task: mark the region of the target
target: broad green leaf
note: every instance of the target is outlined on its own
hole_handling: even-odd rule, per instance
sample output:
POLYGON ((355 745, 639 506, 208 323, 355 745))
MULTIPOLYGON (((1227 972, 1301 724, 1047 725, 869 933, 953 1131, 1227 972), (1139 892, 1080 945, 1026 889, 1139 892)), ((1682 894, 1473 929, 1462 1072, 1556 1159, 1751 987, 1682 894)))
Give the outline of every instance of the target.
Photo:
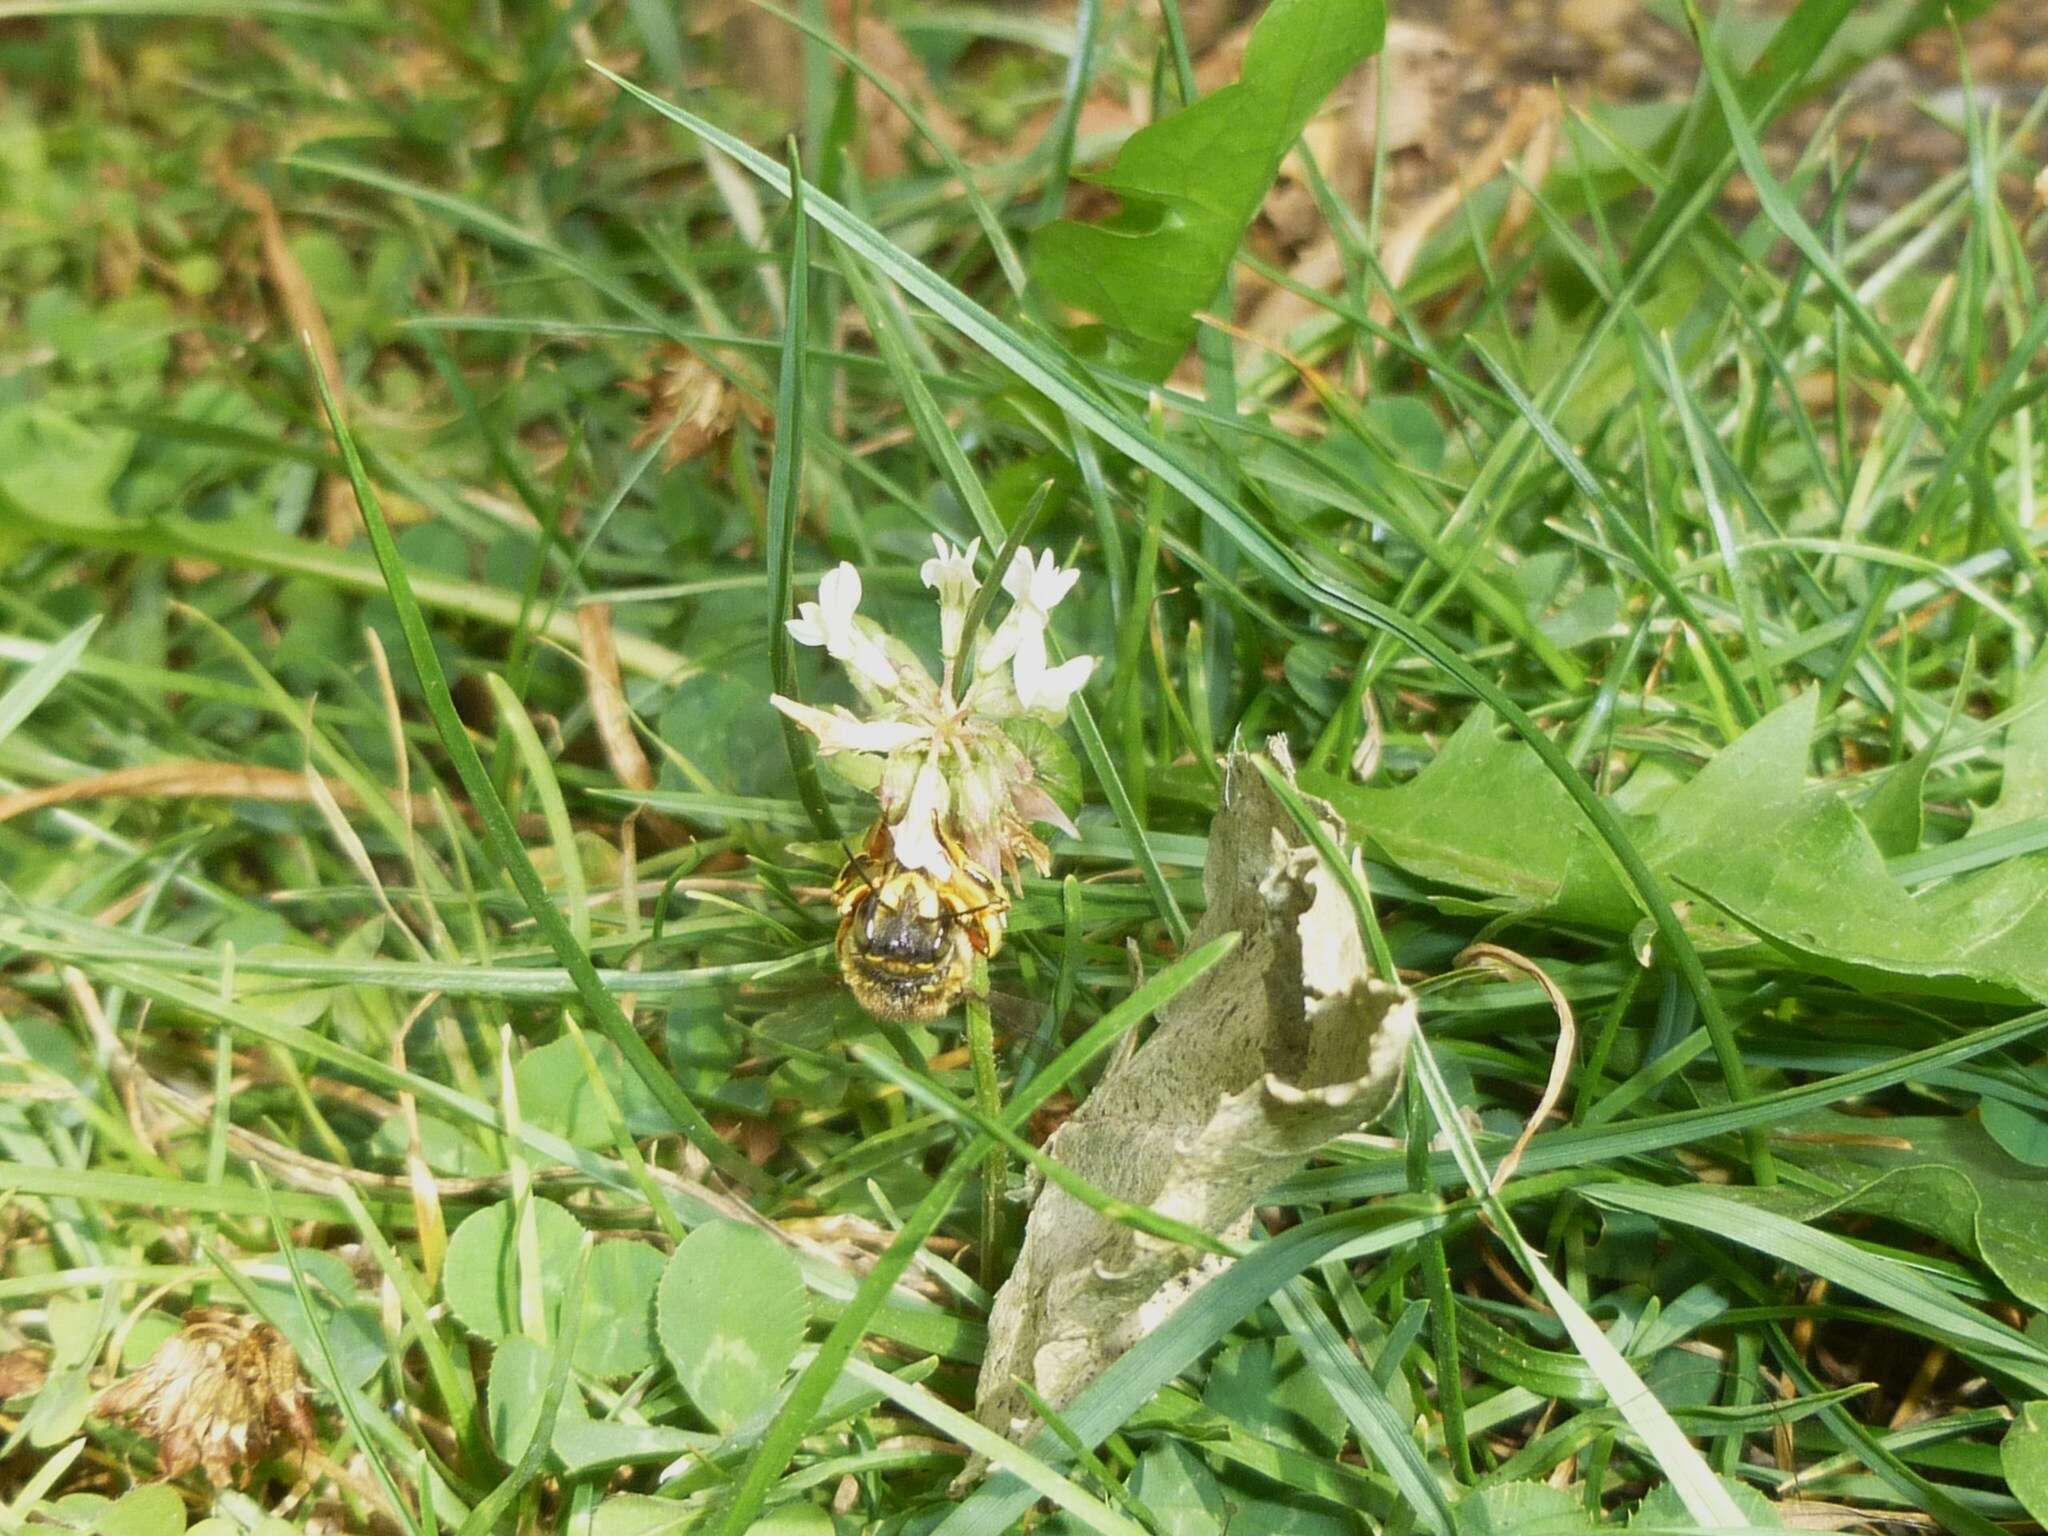
POLYGON ((1458 1505, 1458 1536, 1588 1536, 1594 1527, 1581 1498, 1569 1490, 1538 1482, 1518 1481, 1477 1488, 1458 1505))
POLYGON ((2048 1118, 2036 1109, 2001 1099, 1987 1098, 1980 1103, 1979 1118, 1984 1130, 2000 1149, 2015 1160, 2034 1168, 2048 1169, 2048 1118))
MULTIPOLYGON (((1767 715, 1644 815, 1626 818, 1645 860, 1675 902, 1692 901, 1688 924, 1697 942, 1728 945, 1763 937, 1796 966, 1864 986, 1993 1001, 2048 1001, 2048 855, 2016 857, 1914 894, 1893 877, 1867 827, 1834 786, 1804 779, 1817 696, 1810 691, 1767 715)), ((1431 765, 1398 787, 1363 787, 1327 774, 1304 775, 1304 786, 1326 797, 1388 861, 1417 876, 1490 895, 1505 909, 1626 932, 1642 921, 1642 909, 1601 846, 1584 829, 1563 789, 1523 743, 1497 737, 1491 717, 1482 711, 1466 721, 1431 765)))
MULTIPOLYGON (((479 1210, 463 1221, 451 1238, 445 1262, 443 1286, 451 1311, 472 1333, 494 1342, 522 1333, 515 1203, 508 1200, 479 1210)), ((550 1331, 556 1326, 563 1285, 575 1267, 583 1230, 567 1209, 541 1198, 530 1202, 536 1227, 550 1331)))
POLYGON ((1239 81, 1133 133, 1110 169, 1094 179, 1123 201, 1117 216, 1094 225, 1063 219, 1043 229, 1031 244, 1034 276, 1057 298, 1096 317, 1112 333, 1116 362, 1145 377, 1162 378, 1181 357, 1195 334, 1197 313, 1209 307, 1222 285, 1245 229, 1270 189, 1284 158, 1322 101, 1358 63, 1379 48, 1386 29, 1383 0, 1274 0, 1251 32, 1239 81))
MULTIPOLYGON (((389 1352, 375 1306, 356 1300, 356 1280, 347 1265, 330 1253, 302 1248, 294 1256, 308 1281, 319 1313, 317 1319, 340 1376, 352 1387, 364 1386, 385 1363, 389 1352)), ((290 1280, 282 1254, 273 1254, 269 1262, 270 1274, 251 1279, 252 1288, 262 1293, 270 1317, 303 1360, 319 1360, 319 1344, 305 1302, 290 1280)))
MULTIPOLYGON (((1647 1495, 1629 1520, 1629 1528, 1651 1531, 1673 1531, 1686 1528, 1692 1523, 1682 1501, 1670 1484, 1661 1484, 1647 1495)), ((1753 1529, 1780 1529, 1784 1523, 1779 1512, 1768 1497, 1752 1485, 1724 1476, 1720 1480, 1753 1529)))
POLYGON ((1962 1117, 1890 1117, 1879 1122, 1828 1112, 1790 1122, 1787 1130, 1816 1139, 1788 1147, 1786 1153, 1808 1173, 1836 1185, 1836 1191, 1731 1189, 1730 1198, 1758 1202, 1797 1220, 1814 1221, 1841 1209, 1879 1216, 1935 1236, 1960 1252, 1981 1258, 2016 1295, 2033 1307, 2048 1307, 2048 1247, 2040 1239, 2048 1227, 2048 1170, 2010 1157, 1982 1126, 1962 1117))
POLYGON ((1129 1484, 1130 1493, 1155 1515, 1155 1529, 1163 1536, 1223 1536, 1231 1522, 1222 1491, 1213 1473, 1179 1440, 1167 1439, 1144 1454, 1132 1472, 1129 1484))
POLYGON ((1980 833, 2048 814, 2048 655, 2038 660, 2019 688, 2013 704, 2014 717, 2006 733, 2003 783, 1998 800, 1975 818, 1973 833, 1980 833))
POLYGON ((697 1526, 698 1517, 695 1511, 672 1500, 637 1494, 622 1494, 605 1500, 594 1513, 589 1528, 590 1536, 669 1536, 697 1526))
POLYGON ((2036 1523, 2048 1524, 2048 1400, 2036 1400, 2025 1404, 2001 1443, 2000 1464, 2011 1492, 2036 1523))
POLYGON ((808 1307, 801 1274, 787 1248, 763 1231, 731 1222, 713 1221, 698 1228, 677 1247, 660 1282, 657 1307, 658 1336, 678 1379, 698 1409, 720 1429, 730 1431, 773 1398, 801 1345, 808 1307))
POLYGON ((550 1447, 566 1472, 573 1474, 638 1465, 667 1465, 688 1456, 709 1453, 718 1447, 719 1437, 669 1426, 618 1422, 579 1416, 558 1420, 550 1447))
POLYGON ((177 1536, 186 1530, 186 1514, 183 1501, 174 1489, 162 1482, 139 1487, 121 1497, 100 1514, 93 1527, 95 1536, 177 1536))
POLYGON ((1303 1359, 1300 1347, 1291 1340, 1260 1339, 1228 1347, 1211 1367, 1203 1399, 1206 1406, 1263 1439, 1273 1440, 1324 1456, 1335 1456, 1344 1443, 1346 1423, 1342 1409, 1303 1359))
MULTIPOLYGON (((524 1055, 514 1072, 522 1115, 531 1123, 549 1130, 582 1147, 609 1148, 613 1142, 596 1095, 572 1041, 565 1036, 524 1055)), ((586 1041, 615 1103, 619 1105, 628 1129, 638 1135, 660 1134, 676 1129, 646 1086, 630 1069, 616 1046, 600 1035, 586 1041)))
MULTIPOLYGON (((554 1362, 554 1351, 544 1344, 515 1335, 504 1340, 493 1354, 488 1378, 488 1421, 493 1445, 500 1459, 514 1464, 526 1453, 538 1424, 545 1390, 554 1362)), ((551 1442, 558 1442, 565 1427, 588 1416, 580 1395, 572 1387, 562 1397, 551 1442)))
POLYGON ((112 487, 133 455, 135 434, 119 429, 86 426, 50 406, 16 403, 0 410, 0 499, 66 530, 110 526, 119 521, 108 500, 112 487))
POLYGON ((634 1239, 600 1242, 592 1252, 585 1288, 584 1311, 575 1354, 576 1367, 595 1376, 613 1377, 637 1373, 653 1363, 656 1357, 654 1330, 654 1300, 666 1263, 664 1256, 649 1244, 634 1239))

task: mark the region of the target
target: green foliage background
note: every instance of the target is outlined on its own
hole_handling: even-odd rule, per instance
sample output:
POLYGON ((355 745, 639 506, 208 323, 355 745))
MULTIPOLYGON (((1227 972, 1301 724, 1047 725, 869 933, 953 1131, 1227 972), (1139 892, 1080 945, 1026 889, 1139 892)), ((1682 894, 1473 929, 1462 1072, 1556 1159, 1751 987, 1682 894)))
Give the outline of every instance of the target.
POLYGON ((1847 216, 1866 166, 1830 117, 1784 161, 1771 125, 1940 19, 1907 0, 1651 21, 1698 27, 1699 75, 1662 108, 1568 112, 1527 222, 1503 228, 1514 177, 1479 187, 1393 285, 1380 262, 1394 212, 1303 171, 1345 273, 1275 349, 1196 319, 1291 279, 1261 209, 1285 155, 1386 29, 1376 2, 1273 0, 1234 83, 1199 96, 1179 7, 879 7, 930 91, 869 63, 823 5, 715 25, 653 5, 133 4, 16 4, 0 29, 0 1391, 0 1530, 542 1532, 1487 1532, 1781 1522, 1792 1499, 1981 1535, 2048 1519, 2048 1013, 2048 666, 2043 661, 2039 136, 2048 102, 1961 98, 1953 173, 1866 228, 1847 216), (1398 1122, 1337 1145, 1275 1189, 1247 1254, 1023 1447, 970 1420, 988 1300, 1022 1223, 990 1178, 989 1114, 1035 1141, 1120 1041, 1218 958, 1184 951, 1224 747, 1277 734, 1358 836, 1384 941, 1421 994, 1428 1051, 1398 1122), (915 572, 935 533, 995 549, 1049 483, 1035 536, 1085 573, 1055 639, 1103 660, 1072 731, 1080 824, 1055 879, 1026 881, 995 977, 997 1098, 979 1103, 961 1023, 881 1029, 837 985, 824 887, 870 808, 784 737, 767 693, 843 701, 845 684, 779 639, 790 601, 842 558, 862 569, 868 613, 928 651, 936 629, 915 572), (284 1332, 312 1385, 321 1434, 226 1489, 154 1479, 159 1448, 92 1406, 202 1304, 256 1312, 284 1332), (1501 1189, 1486 1185, 1549 1078, 1560 1022, 1543 989, 1460 961, 1482 939, 1539 965, 1576 1019, 1564 1094, 1501 1189), (1143 105, 1124 132, 1080 131, 1090 94, 1143 105), (313 315, 338 366, 323 380, 301 335, 313 315), (970 1449, 994 1463, 972 1492, 952 1488, 970 1449))

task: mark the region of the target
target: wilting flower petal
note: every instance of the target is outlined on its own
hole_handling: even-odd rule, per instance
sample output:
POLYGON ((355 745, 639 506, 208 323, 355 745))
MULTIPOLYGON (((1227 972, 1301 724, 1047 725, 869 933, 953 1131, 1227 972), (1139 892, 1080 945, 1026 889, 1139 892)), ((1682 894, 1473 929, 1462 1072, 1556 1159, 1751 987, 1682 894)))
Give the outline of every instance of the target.
POLYGON ((890 827, 897 861, 909 868, 922 869, 940 879, 950 878, 954 870, 939 833, 951 803, 951 791, 935 758, 927 758, 914 780, 902 814, 890 827))
POLYGON ((780 695, 771 695, 772 705, 817 737, 821 754, 828 755, 845 751, 889 754, 929 738, 930 728, 914 722, 891 720, 864 721, 841 706, 826 712, 780 695))
POLYGON ((959 655, 966 617, 980 584, 973 571, 973 564, 979 550, 980 540, 975 538, 962 550, 953 548, 941 535, 933 534, 933 542, 936 554, 920 566, 920 577, 925 586, 938 591, 941 616, 942 654, 949 662, 959 655))
POLYGON ((1079 829, 1061 807, 1038 784, 1026 783, 1015 788, 1012 797, 1012 807, 1017 815, 1027 823, 1044 822, 1053 825, 1070 837, 1080 837, 1079 829))

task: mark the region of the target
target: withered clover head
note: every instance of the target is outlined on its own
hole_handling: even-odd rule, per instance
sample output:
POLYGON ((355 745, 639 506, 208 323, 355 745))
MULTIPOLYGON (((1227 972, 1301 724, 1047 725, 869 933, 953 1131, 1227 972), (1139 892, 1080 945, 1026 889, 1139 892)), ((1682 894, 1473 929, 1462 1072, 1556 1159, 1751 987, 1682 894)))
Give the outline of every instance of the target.
POLYGON ((293 1349, 276 1328, 258 1318, 221 1308, 197 1307, 187 1313, 182 1327, 159 1346, 144 1366, 101 1393, 94 1410, 104 1418, 126 1421, 139 1433, 157 1441, 163 1474, 173 1479, 198 1466, 216 1486, 226 1485, 237 1471, 253 1466, 280 1445, 312 1446, 317 1436, 310 1401, 293 1349))

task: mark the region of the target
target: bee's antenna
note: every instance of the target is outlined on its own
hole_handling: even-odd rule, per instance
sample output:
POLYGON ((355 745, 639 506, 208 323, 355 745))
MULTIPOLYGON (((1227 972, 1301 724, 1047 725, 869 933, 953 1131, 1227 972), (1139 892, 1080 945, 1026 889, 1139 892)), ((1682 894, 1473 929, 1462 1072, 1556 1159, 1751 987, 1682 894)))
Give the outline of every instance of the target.
POLYGON ((839 840, 847 858, 848 864, 859 873, 863 882, 870 891, 876 891, 877 887, 873 878, 868 872, 862 859, 852 849, 850 845, 843 838, 839 840))

